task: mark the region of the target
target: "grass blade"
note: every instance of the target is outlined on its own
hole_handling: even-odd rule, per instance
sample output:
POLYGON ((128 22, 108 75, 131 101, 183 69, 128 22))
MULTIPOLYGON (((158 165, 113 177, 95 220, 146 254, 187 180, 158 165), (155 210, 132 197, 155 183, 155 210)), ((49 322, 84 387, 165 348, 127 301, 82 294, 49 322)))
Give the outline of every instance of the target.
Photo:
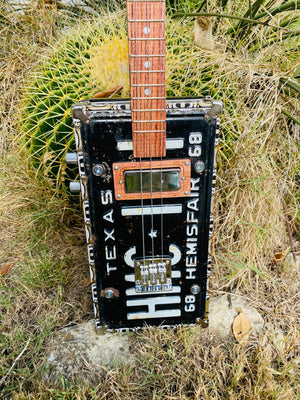
MULTIPOLYGON (((257 0, 252 6, 251 3, 248 9, 244 15, 244 18, 247 18, 254 19, 254 17, 265 0, 257 0)), ((240 21, 236 26, 232 27, 230 31, 230 33, 233 32, 237 32, 241 30, 247 26, 248 29, 252 28, 250 23, 246 21, 240 21)), ((241 38, 246 35, 246 32, 244 30, 244 34, 240 33, 240 38, 241 38)))
POLYGON ((267 22, 262 21, 258 21, 255 19, 253 19, 242 17, 226 14, 216 13, 200 12, 198 13, 177 13, 172 16, 175 17, 196 17, 200 16, 209 17, 215 17, 231 19, 242 21, 249 23, 262 25, 278 29, 280 27, 272 25, 267 22))
POLYGON ((295 91, 300 94, 300 85, 296 82, 290 79, 282 78, 280 78, 280 82, 284 84, 286 86, 287 86, 295 91))
POLYGON ((263 12, 255 16, 255 19, 260 19, 267 15, 270 16, 274 16, 278 14, 279 13, 287 11, 292 11, 299 10, 300 4, 300 0, 295 0, 297 1, 289 1, 274 8, 263 12))
POLYGON ((281 109, 281 113, 285 115, 297 124, 300 125, 300 120, 291 114, 287 111, 283 109, 281 109))

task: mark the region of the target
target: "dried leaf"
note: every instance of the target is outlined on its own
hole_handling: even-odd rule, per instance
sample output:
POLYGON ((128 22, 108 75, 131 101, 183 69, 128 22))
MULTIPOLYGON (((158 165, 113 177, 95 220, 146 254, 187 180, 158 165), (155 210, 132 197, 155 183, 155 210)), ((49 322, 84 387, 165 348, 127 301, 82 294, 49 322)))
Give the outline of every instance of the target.
POLYGON ((282 249, 281 249, 275 253, 274 254, 272 258, 272 262, 274 265, 279 264, 284 260, 287 254, 287 251, 285 251, 282 249))
POLYGON ((194 27, 194 40, 195 44, 203 49, 208 50, 214 50, 215 46, 215 44, 212 33, 212 22, 210 18, 204 17, 197 17, 195 18, 194 27))
POLYGON ((244 346, 245 346, 248 340, 250 334, 251 328, 251 324, 248 317, 240 310, 242 309, 237 309, 238 314, 234 319, 232 327, 233 333, 236 339, 237 340, 244 346))
POLYGON ((115 86, 117 87, 110 88, 104 91, 96 93, 97 94, 93 95, 93 98, 106 98, 111 96, 120 92, 123 88, 122 86, 115 86))
POLYGON ((86 288, 91 284, 91 279, 92 278, 88 277, 83 281, 83 287, 86 288))
POLYGON ((41 163, 45 164, 49 161, 55 158, 56 156, 54 152, 52 151, 48 151, 50 152, 45 152, 41 160, 41 163))
POLYGON ((16 263, 11 263, 9 264, 8 264, 0 268, 0 275, 2 275, 2 276, 6 274, 15 264, 16 263))

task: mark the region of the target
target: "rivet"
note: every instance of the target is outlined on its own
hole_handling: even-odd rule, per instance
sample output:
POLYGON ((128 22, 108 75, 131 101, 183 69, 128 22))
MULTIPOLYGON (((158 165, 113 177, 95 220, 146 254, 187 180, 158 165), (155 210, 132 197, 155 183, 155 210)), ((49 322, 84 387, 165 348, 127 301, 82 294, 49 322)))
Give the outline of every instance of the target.
POLYGON ((184 163, 186 164, 184 165, 189 166, 190 164, 190 162, 188 161, 184 163))
POLYGON ((119 168, 116 164, 114 167, 115 170, 118 170, 119 168))
POLYGON ((120 180, 119 183, 122 184, 123 182, 123 180, 120 180))
POLYGON ((194 166, 195 173, 196 172, 200 174, 205 170, 205 165, 203 161, 197 161, 194 166))
POLYGON ((185 195, 188 195, 189 193, 189 191, 185 191, 185 195))
POLYGON ((108 299, 112 299, 115 295, 114 296, 114 291, 111 289, 105 289, 104 292, 104 297, 108 299))
POLYGON ((92 168, 92 171, 95 176, 99 176, 103 175, 105 168, 104 169, 103 165, 97 164, 92 168))
POLYGON ((121 195, 119 194, 118 193, 117 198, 121 198, 121 195))
POLYGON ((182 176, 182 180, 185 180, 187 178, 183 177, 182 176))
POLYGON ((200 293, 200 288, 197 284, 193 284, 195 285, 192 285, 191 289, 190 289, 192 294, 193 294, 195 295, 200 293))

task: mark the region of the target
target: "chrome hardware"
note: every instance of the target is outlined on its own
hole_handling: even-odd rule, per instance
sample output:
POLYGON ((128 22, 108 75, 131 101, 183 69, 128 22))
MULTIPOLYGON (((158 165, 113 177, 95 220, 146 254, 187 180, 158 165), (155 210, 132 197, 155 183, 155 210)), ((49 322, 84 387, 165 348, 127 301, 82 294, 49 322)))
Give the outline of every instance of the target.
POLYGON ((200 292, 200 288, 197 284, 193 284, 195 285, 192 285, 191 289, 191 293, 194 295, 199 294, 200 292))
POLYGON ((222 103, 213 101, 212 103, 212 107, 208 110, 204 116, 204 120, 208 122, 213 118, 214 118, 218 115, 222 113, 222 103))
POLYGON ((104 292, 104 297, 108 299, 110 299, 114 298, 115 295, 113 290, 111 289, 105 289, 104 292))
POLYGON ((79 193, 80 191, 80 182, 78 181, 71 181, 69 184, 69 188, 71 193, 79 193))
POLYGON ((134 262, 135 270, 135 286, 136 292, 147 292, 168 291, 172 290, 171 267, 171 263, 169 259, 155 259, 151 258, 137 261, 134 262))
POLYGON ((67 164, 73 165, 77 165, 77 154, 75 153, 66 153, 65 160, 67 164))
POLYGON ((200 174, 205 170, 205 166, 204 162, 200 161, 197 161, 194 166, 195 173, 196 171, 199 175, 200 174))
POLYGON ((76 119, 80 120, 84 125, 90 125, 92 121, 91 120, 87 114, 87 107, 82 105, 76 105, 72 107, 73 118, 76 119))
POLYGON ((104 174, 105 168, 104 166, 100 164, 96 164, 92 169, 93 174, 96 176, 102 176, 104 174))

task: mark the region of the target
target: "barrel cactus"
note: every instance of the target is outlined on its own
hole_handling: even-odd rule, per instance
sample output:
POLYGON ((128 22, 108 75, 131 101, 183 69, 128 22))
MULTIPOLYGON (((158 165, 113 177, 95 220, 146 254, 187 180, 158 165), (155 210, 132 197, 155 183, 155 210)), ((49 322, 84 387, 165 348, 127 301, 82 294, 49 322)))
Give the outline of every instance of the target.
MULTIPOLYGON (((128 49, 126 25, 126 14, 122 11, 102 15, 98 20, 82 22, 79 27, 64 35, 62 39, 44 59, 25 93, 21 126, 26 145, 33 163, 50 183, 58 188, 63 188, 67 180, 74 179, 75 170, 70 169, 65 163, 65 153, 75 150, 74 139, 72 131, 72 123, 71 110, 72 105, 80 100, 91 97, 98 92, 116 86, 122 86, 123 90, 118 96, 129 97, 128 49)), ((201 73, 198 66, 199 49, 194 45, 192 27, 175 20, 168 24, 167 41, 167 95, 172 96, 199 96, 212 91, 201 78, 201 73)))
MULTIPOLYGON (((291 86, 290 71, 296 71, 296 65, 281 42, 277 48, 272 44, 269 49, 258 46, 249 51, 248 44, 232 49, 227 18, 217 21, 213 38, 215 43, 210 50, 204 50, 194 43, 193 21, 186 19, 173 19, 167 21, 167 96, 212 96, 224 103, 218 161, 218 173, 220 184, 218 195, 218 206, 220 210, 220 218, 216 225, 221 224, 224 235, 219 240, 225 250, 231 252, 235 265, 240 264, 239 253, 241 249, 250 249, 244 254, 247 262, 254 262, 260 253, 264 255, 280 237, 284 237, 285 226, 282 222, 281 201, 278 197, 278 182, 282 181, 283 171, 288 171, 289 181, 284 179, 285 195, 293 220, 297 220, 296 213, 298 203, 296 179, 298 149, 285 133, 287 125, 295 138, 298 127, 296 117, 292 122, 287 120, 287 115, 296 116, 299 102, 285 91, 291 86)), ((53 51, 45 57, 25 93, 21 127, 30 158, 43 176, 59 189, 64 189, 68 180, 75 178, 76 168, 72 171, 65 163, 65 153, 75 150, 70 106, 82 99, 86 99, 111 87, 122 86, 123 90, 118 96, 129 97, 126 15, 123 10, 112 13, 103 13, 97 20, 82 22, 74 31, 66 32, 53 51)))

